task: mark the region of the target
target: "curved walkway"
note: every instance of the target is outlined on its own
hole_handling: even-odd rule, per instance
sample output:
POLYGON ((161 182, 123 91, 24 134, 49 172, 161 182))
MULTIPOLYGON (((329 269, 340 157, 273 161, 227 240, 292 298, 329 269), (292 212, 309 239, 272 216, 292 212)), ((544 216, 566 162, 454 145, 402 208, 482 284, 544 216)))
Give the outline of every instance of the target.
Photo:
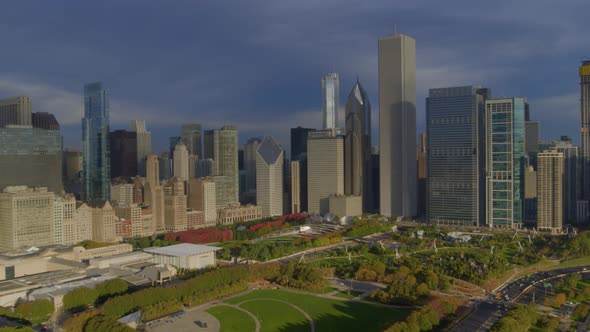
POLYGON ((245 313, 253 319, 255 323, 256 329, 255 327, 255 332, 260 332, 260 323, 258 319, 255 315, 248 311, 242 308, 237 305, 230 304, 221 302, 218 305, 228 306, 243 312, 245 313))
MULTIPOLYGON (((310 328, 311 332, 315 332, 315 324, 313 320, 309 314, 297 306, 290 303, 286 301, 270 298, 266 298, 262 297, 262 298, 251 299, 238 303, 237 306, 241 305, 248 302, 256 301, 261 300, 265 300, 279 302, 286 304, 297 310, 303 314, 308 320, 310 325, 310 328)), ((258 321, 256 318, 256 322, 258 323, 258 321)))

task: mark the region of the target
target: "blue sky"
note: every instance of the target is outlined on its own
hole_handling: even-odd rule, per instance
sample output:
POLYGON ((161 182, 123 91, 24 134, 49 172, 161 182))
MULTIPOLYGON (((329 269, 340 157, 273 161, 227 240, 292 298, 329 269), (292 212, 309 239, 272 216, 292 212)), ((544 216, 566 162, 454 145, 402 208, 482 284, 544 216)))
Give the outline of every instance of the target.
POLYGON ((532 117, 541 121, 541 138, 550 140, 566 133, 579 142, 579 87, 577 68, 584 56, 590 57, 590 25, 586 22, 590 4, 588 0, 472 1, 380 1, 320 0, 276 1, 170 1, 122 0, 84 1, 14 1, 4 5, 0 33, 3 44, 0 66, 0 97, 27 95, 32 96, 34 111, 54 112, 62 126, 65 146, 80 148, 80 120, 83 114, 82 87, 86 82, 101 81, 111 90, 111 128, 125 128, 130 119, 145 119, 156 151, 165 150, 168 136, 178 135, 182 122, 200 122, 207 128, 217 128, 224 124, 235 124, 239 128, 241 142, 251 136, 272 135, 288 149, 290 128, 296 126, 321 127, 321 75, 335 70, 340 76, 341 109, 357 75, 371 98, 374 135, 372 144, 378 144, 377 39, 396 30, 417 39, 418 131, 424 130, 424 100, 430 88, 474 84, 490 87, 495 96, 526 96, 530 101, 532 117))

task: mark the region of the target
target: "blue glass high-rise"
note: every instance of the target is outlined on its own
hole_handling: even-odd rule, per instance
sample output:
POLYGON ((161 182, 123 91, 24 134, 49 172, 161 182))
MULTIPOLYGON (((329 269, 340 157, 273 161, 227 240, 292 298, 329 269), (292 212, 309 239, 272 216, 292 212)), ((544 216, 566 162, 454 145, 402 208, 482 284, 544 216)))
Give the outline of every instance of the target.
POLYGON ((106 200, 110 199, 110 146, 109 142, 110 118, 110 106, 108 93, 101 82, 96 82, 84 85, 84 117, 82 121, 83 167, 82 198, 87 201, 94 200, 106 200))

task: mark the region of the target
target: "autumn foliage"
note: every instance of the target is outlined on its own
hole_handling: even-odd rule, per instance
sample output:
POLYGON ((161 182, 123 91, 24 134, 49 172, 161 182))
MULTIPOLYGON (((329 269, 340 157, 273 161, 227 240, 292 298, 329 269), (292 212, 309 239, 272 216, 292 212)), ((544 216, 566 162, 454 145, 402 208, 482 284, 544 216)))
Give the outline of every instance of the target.
POLYGON ((184 231, 166 234, 163 240, 170 241, 176 241, 186 243, 200 244, 218 242, 225 241, 229 241, 233 239, 233 234, 232 230, 228 229, 223 230, 219 230, 215 228, 202 228, 200 229, 192 229, 184 231))

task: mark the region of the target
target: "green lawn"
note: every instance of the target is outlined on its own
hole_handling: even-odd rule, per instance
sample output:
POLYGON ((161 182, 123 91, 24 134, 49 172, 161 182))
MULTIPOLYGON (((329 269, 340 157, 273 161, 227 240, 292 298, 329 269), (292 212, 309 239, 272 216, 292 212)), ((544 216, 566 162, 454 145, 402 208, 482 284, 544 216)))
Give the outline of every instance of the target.
POLYGON ((208 309, 207 312, 216 317, 221 323, 221 327, 220 332, 239 332, 243 331, 246 332, 255 330, 255 323, 251 317, 245 313, 237 309, 231 307, 225 306, 219 306, 208 309))
POLYGON ((261 327, 261 332, 270 332, 286 330, 294 332, 302 331, 303 332, 309 331, 309 325, 308 321, 302 313, 285 303, 269 300, 261 300, 263 299, 248 302, 239 306, 254 314, 259 320, 261 327))
POLYGON ((251 312, 262 319, 261 325, 263 330, 267 330, 266 323, 276 328, 273 318, 279 318, 281 322, 293 322, 295 317, 297 324, 288 326, 287 331, 309 330, 309 323, 298 311, 288 306, 289 311, 282 315, 276 314, 281 302, 271 301, 267 299, 275 299, 285 301, 297 306, 310 315, 314 321, 317 332, 328 331, 379 331, 404 318, 412 310, 384 307, 362 302, 357 302, 333 300, 310 295, 282 290, 257 290, 242 296, 227 300, 228 303, 237 304, 247 300, 255 299, 266 300, 245 303, 240 306, 248 310, 259 308, 259 312, 251 312))

